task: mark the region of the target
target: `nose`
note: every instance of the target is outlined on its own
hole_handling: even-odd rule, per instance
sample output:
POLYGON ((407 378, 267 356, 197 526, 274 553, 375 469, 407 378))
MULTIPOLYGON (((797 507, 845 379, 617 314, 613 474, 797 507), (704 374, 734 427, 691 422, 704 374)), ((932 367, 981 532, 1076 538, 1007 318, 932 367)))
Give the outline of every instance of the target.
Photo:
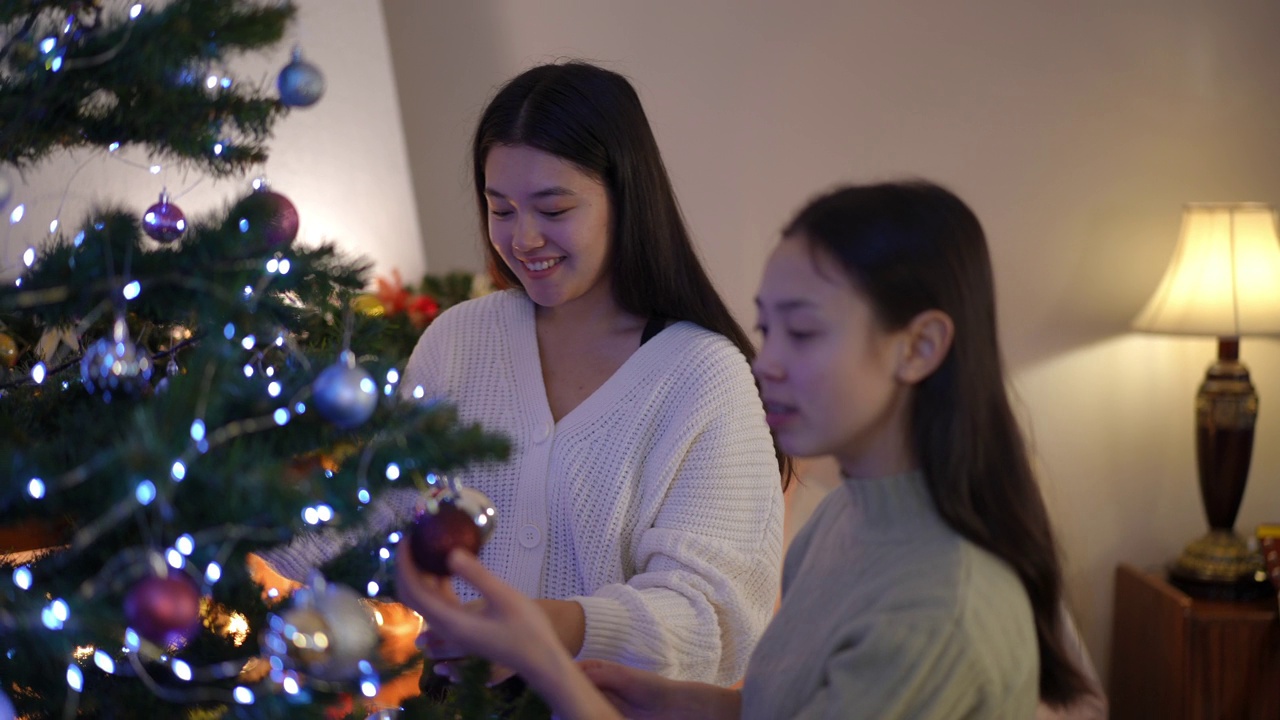
POLYGON ((785 368, 776 356, 767 340, 761 347, 752 364, 752 372, 758 381, 768 381, 777 382, 785 378, 785 368))
POLYGON ((546 242, 542 235, 535 219, 527 216, 523 217, 518 216, 515 223, 512 246, 514 251, 518 253, 526 253, 544 246, 546 242))

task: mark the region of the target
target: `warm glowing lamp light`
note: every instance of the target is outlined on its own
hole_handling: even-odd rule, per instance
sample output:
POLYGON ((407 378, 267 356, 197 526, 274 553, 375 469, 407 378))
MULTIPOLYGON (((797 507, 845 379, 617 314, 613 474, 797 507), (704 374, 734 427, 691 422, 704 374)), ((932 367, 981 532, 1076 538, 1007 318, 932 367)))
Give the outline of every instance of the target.
POLYGON ((1184 208, 1180 241, 1164 277, 1152 298, 1133 322, 1134 329, 1150 332, 1218 337, 1218 360, 1210 367, 1196 397, 1196 445, 1201 493, 1210 527, 1209 533, 1188 545, 1170 570, 1170 579, 1190 595, 1220 598, 1243 598, 1265 592, 1266 586, 1261 556, 1251 550, 1233 528, 1245 487, 1251 458, 1259 400, 1246 368, 1239 360, 1239 340, 1242 335, 1280 334, 1280 244, 1274 207, 1260 203, 1192 203, 1184 208))

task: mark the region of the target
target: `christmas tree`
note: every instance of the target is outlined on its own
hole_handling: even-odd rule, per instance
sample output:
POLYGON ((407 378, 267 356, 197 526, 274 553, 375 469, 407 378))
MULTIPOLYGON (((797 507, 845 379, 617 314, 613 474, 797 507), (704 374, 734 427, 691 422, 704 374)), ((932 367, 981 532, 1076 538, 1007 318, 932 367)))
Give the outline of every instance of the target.
MULTIPOLYGON (((331 562, 291 597, 265 589, 250 572, 249 557, 307 530, 358 533, 379 492, 398 487, 428 488, 465 463, 504 457, 505 443, 475 427, 460 426, 450 408, 398 387, 398 372, 417 333, 439 307, 418 299, 399 309, 364 293, 369 268, 340 256, 332 245, 295 246, 299 210, 282 193, 260 184, 253 192, 192 220, 166 195, 148 209, 98 206, 80 223, 52 223, 49 239, 24 251, 21 266, 0 272, 0 600, 0 717, 365 717, 381 683, 412 666, 379 653, 377 621, 393 596, 387 562, 397 537, 376 536, 331 562)), ((243 0, 176 0, 156 7, 85 0, 0 0, 0 205, 12 225, 22 219, 13 177, 62 152, 113 153, 135 149, 214 177, 241 176, 261 166, 274 123, 324 93, 321 72, 296 53, 273 87, 256 87, 203 72, 231 54, 262 50, 279 43, 296 10, 290 3, 243 0)), ((410 717, 486 713, 496 706, 482 691, 483 668, 452 706, 416 699, 410 717)))

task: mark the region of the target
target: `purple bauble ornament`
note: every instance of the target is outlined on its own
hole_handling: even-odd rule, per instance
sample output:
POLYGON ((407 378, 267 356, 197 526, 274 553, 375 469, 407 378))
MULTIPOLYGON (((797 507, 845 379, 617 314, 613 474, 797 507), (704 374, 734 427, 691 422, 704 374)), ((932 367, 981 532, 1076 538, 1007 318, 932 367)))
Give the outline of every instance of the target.
POLYGON ((233 211, 232 216, 242 233, 258 233, 270 246, 286 246, 295 239, 299 228, 299 218, 296 208, 285 196, 267 189, 264 184, 237 204, 233 211))
POLYGON ((478 553, 483 540, 482 532, 471 515, 450 498, 439 500, 430 500, 424 510, 418 514, 409 533, 409 546, 411 558, 418 569, 439 576, 450 575, 446 561, 448 554, 456 548, 465 550, 473 554, 478 553))
POLYGON ((162 192, 158 202, 147 209, 143 216, 143 229, 148 236, 161 243, 169 243, 177 239, 185 232, 186 226, 185 216, 177 206, 169 202, 167 194, 162 192))
POLYGON ((435 491, 418 511, 414 522, 408 533, 409 550, 414 564, 422 571, 441 576, 449 575, 446 559, 450 551, 458 547, 475 555, 495 529, 497 514, 490 499, 480 491, 464 487, 440 475, 446 487, 435 491))
POLYGON ((149 575, 130 588, 124 602, 124 614, 126 621, 140 636, 161 647, 171 647, 184 644, 194 636, 201 626, 200 607, 200 593, 194 581, 182 571, 170 570, 166 576, 149 575))

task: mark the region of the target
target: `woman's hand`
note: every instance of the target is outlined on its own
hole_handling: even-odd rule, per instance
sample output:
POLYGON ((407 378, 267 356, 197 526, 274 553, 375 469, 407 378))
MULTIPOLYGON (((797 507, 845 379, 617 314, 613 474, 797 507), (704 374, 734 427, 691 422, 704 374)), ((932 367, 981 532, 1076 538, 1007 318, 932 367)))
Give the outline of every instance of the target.
POLYGON ((552 623, 540 606, 486 570, 475 556, 460 550, 453 550, 446 561, 450 571, 472 584, 484 597, 484 602, 465 607, 453 591, 449 579, 420 572, 413 566, 406 538, 398 549, 396 564, 398 594, 401 601, 418 611, 426 620, 436 636, 466 653, 478 655, 513 669, 563 718, 577 720, 610 720, 620 717, 574 663, 552 623))
POLYGON ((450 570, 471 583, 484 595, 484 601, 462 604, 454 592, 449 579, 418 571, 412 564, 409 547, 402 542, 397 555, 397 585, 400 599, 421 614, 427 621, 430 634, 429 643, 437 649, 453 654, 480 655, 523 673, 532 666, 555 659, 556 651, 567 657, 559 638, 545 615, 535 603, 487 571, 473 555, 458 551, 452 552, 447 560, 450 570))
POLYGON ((603 660, 586 660, 579 663, 579 667, 619 713, 633 720, 737 720, 741 711, 741 700, 739 691, 703 683, 676 681, 645 671, 603 660))
MULTIPOLYGON (((532 600, 546 615, 557 635, 571 656, 576 656, 580 651, 585 638, 585 614, 581 605, 572 601, 541 599, 532 600)), ((467 652, 428 629, 422 634, 420 646, 427 658, 439 660, 432 669, 437 674, 449 677, 452 682, 460 682, 460 667, 456 661, 466 656, 467 652)), ((492 664, 489 685, 495 685, 515 675, 514 671, 502 665, 492 664)), ((464 608, 474 613, 482 613, 486 601, 482 598, 462 604, 464 608)))
MULTIPOLYGON (((435 674, 449 678, 451 682, 457 683, 461 681, 462 662, 470 653, 428 628, 418 636, 417 645, 435 674)), ((508 667, 491 663, 488 683, 491 687, 507 680, 516 673, 508 667)), ((485 600, 481 598, 461 604, 464 609, 477 614, 483 611, 485 600)))

